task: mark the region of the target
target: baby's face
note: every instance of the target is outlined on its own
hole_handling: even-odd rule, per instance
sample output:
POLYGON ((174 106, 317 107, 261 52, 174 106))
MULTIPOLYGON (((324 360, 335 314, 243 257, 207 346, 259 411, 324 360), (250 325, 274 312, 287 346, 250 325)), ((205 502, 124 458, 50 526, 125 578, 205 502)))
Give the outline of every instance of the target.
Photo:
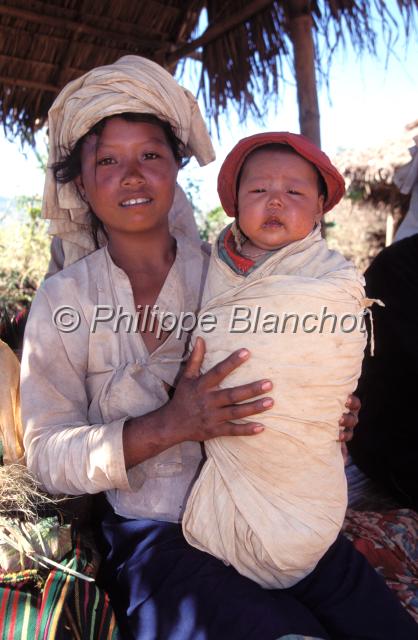
POLYGON ((252 153, 245 163, 242 172, 238 195, 239 226, 254 245, 265 250, 274 250, 307 236, 322 216, 324 197, 318 192, 318 176, 314 167, 306 160, 290 151, 260 149, 252 153))

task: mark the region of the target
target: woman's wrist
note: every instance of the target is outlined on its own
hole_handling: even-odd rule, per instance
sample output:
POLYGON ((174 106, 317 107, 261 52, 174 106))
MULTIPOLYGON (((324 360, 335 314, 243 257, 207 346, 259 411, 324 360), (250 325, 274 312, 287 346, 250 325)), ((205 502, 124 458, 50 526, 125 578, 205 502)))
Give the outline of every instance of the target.
POLYGON ((125 422, 123 430, 123 446, 126 468, 128 469, 154 456, 182 441, 172 424, 172 417, 168 409, 170 402, 166 405, 146 415, 129 419, 125 422))

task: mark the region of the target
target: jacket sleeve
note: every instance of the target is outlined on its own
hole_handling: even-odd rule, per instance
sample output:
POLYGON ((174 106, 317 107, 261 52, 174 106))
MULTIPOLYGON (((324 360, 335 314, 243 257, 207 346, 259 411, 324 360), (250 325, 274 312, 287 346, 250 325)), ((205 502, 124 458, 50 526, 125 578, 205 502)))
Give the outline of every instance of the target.
POLYGON ((78 329, 70 333, 59 331, 53 320, 55 310, 45 290, 41 288, 35 297, 26 328, 21 373, 21 400, 24 431, 24 442, 28 467, 50 493, 66 493, 76 495, 114 489, 130 489, 124 461, 122 437, 123 427, 126 417, 106 424, 88 424, 88 402, 86 387, 89 329, 80 306, 72 305, 81 320, 78 329))

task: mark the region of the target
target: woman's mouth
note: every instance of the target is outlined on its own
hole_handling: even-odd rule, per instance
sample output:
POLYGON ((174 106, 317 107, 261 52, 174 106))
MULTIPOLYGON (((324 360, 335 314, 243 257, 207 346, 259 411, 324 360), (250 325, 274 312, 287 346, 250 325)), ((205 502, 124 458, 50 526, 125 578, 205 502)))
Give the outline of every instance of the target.
POLYGON ((153 200, 150 198, 146 198, 142 197, 140 198, 133 198, 122 201, 120 206, 125 207, 137 206, 140 205, 148 204, 153 200))

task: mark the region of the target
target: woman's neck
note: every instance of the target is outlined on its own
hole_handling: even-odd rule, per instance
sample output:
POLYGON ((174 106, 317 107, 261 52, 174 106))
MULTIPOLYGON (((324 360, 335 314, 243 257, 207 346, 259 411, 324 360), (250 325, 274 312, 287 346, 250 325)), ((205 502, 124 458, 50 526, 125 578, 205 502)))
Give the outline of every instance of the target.
POLYGON ((167 228, 162 230, 157 233, 147 234, 141 233, 135 234, 131 233, 127 234, 110 231, 108 241, 108 251, 114 263, 128 274, 148 272, 155 270, 159 271, 163 267, 174 263, 176 252, 176 242, 173 236, 171 236, 167 228))

